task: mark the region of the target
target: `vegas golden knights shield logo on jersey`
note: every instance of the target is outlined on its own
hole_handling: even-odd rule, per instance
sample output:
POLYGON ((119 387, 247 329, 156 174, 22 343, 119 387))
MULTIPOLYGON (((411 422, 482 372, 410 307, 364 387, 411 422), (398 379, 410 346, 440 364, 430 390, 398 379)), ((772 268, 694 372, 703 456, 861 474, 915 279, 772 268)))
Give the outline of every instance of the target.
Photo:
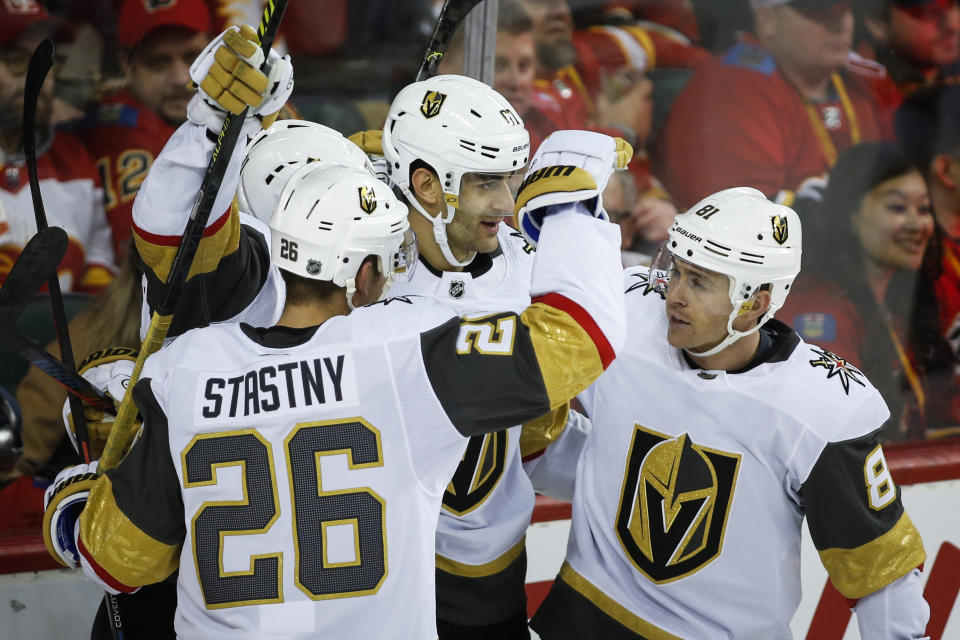
POLYGON ((720 553, 739 468, 741 455, 710 449, 693 443, 687 434, 671 437, 636 425, 625 473, 623 488, 615 525, 618 539, 636 568, 655 583, 667 583, 698 571, 715 559, 720 553))
POLYGON ((782 245, 788 240, 788 225, 786 217, 778 216, 773 216, 771 219, 774 239, 778 244, 782 245))
POLYGON ((484 502, 497 485, 504 473, 509 433, 505 430, 470 438, 466 451, 444 494, 442 505, 444 509, 457 515, 463 515, 471 511, 484 502))
POLYGON ((432 118, 439 114, 447 95, 436 91, 428 91, 425 95, 420 109, 425 118, 432 118))
POLYGON ((377 207, 377 203, 373 189, 367 186, 362 186, 358 188, 359 194, 360 206, 362 210, 368 213, 372 213, 377 207))

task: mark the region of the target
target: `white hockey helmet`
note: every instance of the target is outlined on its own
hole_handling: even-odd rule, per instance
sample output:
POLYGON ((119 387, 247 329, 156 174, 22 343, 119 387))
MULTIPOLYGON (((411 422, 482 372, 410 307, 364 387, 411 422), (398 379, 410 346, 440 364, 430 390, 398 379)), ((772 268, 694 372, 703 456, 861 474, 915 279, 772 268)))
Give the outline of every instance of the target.
POLYGON ((401 90, 391 105, 383 131, 382 144, 390 178, 412 206, 433 221, 434 237, 447 261, 456 266, 466 266, 453 256, 447 241, 445 225, 451 222, 459 205, 461 178, 468 173, 509 173, 523 169, 529 158, 529 136, 520 117, 504 97, 482 82, 461 75, 440 75, 408 86, 401 90), (428 213, 413 195, 410 185, 411 165, 418 159, 434 170, 442 183, 446 205, 445 212, 435 216, 428 213))
POLYGON ((287 180, 294 170, 304 163, 324 161, 366 170, 375 176, 373 167, 363 151, 337 131, 317 123, 300 120, 279 120, 270 127, 258 133, 249 144, 242 166, 237 193, 238 203, 241 210, 252 215, 265 222, 269 221, 275 210, 287 180))
POLYGON ((352 310, 356 275, 364 258, 371 255, 377 256, 380 270, 387 278, 384 294, 398 276, 408 277, 416 265, 417 253, 415 236, 409 227, 407 206, 396 197, 391 189, 364 170, 324 163, 302 165, 291 174, 281 195, 281 202, 269 223, 271 231, 271 259, 279 268, 306 278, 330 281, 347 289, 347 302, 352 310))
POLYGON ((737 187, 718 192, 703 199, 687 211, 676 216, 664 247, 651 264, 650 286, 664 282, 670 259, 678 259, 710 271, 726 275, 729 279, 729 297, 733 307, 727 323, 728 336, 716 346, 705 352, 692 354, 698 356, 708 356, 719 352, 740 338, 757 330, 782 306, 800 269, 802 237, 800 219, 793 209, 772 202, 755 188, 737 187), (733 329, 734 319, 751 309, 756 295, 762 288, 768 290, 771 297, 770 307, 754 327, 742 332, 733 329))

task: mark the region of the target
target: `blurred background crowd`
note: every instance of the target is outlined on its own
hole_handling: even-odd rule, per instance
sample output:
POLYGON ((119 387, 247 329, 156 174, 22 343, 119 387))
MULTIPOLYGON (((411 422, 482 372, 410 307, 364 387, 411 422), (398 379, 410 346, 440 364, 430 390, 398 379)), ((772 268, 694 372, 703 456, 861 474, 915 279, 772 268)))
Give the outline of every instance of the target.
MULTIPOLYGON (((835 355, 818 365, 856 385, 861 371, 881 390, 892 412, 884 437, 891 442, 960 436, 960 0, 499 0, 493 84, 523 116, 534 147, 557 129, 591 129, 628 139, 637 152, 628 172, 617 173, 604 194, 605 207, 621 228, 624 266, 649 262, 676 214, 709 193, 731 186, 750 185, 798 211, 804 224, 803 270, 778 318, 835 355)), ((37 115, 38 169, 50 224, 67 229, 71 244, 60 271, 77 361, 98 348, 139 345, 140 279, 130 231, 132 199, 167 138, 186 117, 190 64, 211 37, 230 24, 258 24, 263 0, 0 0, 0 284, 36 227, 21 143, 24 77, 32 51, 47 36, 56 40, 56 63, 41 93, 37 115)), ((381 127, 393 95, 413 79, 441 3, 427 0, 292 0, 277 45, 292 56, 297 82, 286 115, 322 122, 346 134, 381 127)), ((0 493, 1 534, 34 531, 39 527, 41 486, 75 457, 60 421, 64 390, 5 347, 0 354, 0 493), (22 441, 4 444, 2 427, 22 422, 22 441)), ((45 343, 54 340, 48 302, 38 299, 21 317, 20 330, 45 343)), ((463 34, 457 34, 439 72, 460 73, 466 54, 463 34)))

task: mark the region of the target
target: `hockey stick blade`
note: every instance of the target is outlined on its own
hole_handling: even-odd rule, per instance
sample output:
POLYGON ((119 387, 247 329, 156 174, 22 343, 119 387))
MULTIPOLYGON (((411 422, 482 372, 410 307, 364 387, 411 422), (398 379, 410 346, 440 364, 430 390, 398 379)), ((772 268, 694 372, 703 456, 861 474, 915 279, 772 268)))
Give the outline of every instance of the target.
MULTIPOLYGON (((234 148, 240 135, 247 108, 238 116, 226 115, 198 194, 167 276, 159 302, 154 311, 115 421, 100 459, 98 474, 110 469, 119 463, 124 450, 136 431, 137 410, 132 397, 132 392, 138 380, 146 358, 160 348, 166 335, 208 220, 234 148)), ((262 52, 267 56, 289 0, 267 0, 258 30, 262 52)))
POLYGON ((19 333, 17 319, 38 291, 54 274, 67 249, 68 241, 66 233, 60 227, 50 227, 35 234, 20 253, 0 291, 0 340, 17 350, 23 357, 60 383, 71 393, 80 397, 84 402, 98 409, 114 413, 115 409, 111 399, 46 350, 36 341, 19 333))
POLYGON ((416 81, 426 80, 434 75, 439 64, 447 50, 452 39, 457 30, 471 10, 479 4, 480 0, 445 0, 437 19, 431 39, 416 77, 416 81))
POLYGON ((68 245, 68 237, 64 230, 58 227, 50 227, 36 233, 22 250, 17 258, 0 290, 0 315, 18 317, 40 288, 52 277, 56 277, 57 269, 66 252, 68 245))

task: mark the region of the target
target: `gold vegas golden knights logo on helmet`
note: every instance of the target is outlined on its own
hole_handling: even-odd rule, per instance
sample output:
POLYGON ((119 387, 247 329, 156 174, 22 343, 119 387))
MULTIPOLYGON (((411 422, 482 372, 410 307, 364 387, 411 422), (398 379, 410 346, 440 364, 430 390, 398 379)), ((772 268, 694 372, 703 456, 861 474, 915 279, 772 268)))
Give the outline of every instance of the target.
POLYGON ((358 188, 359 194, 360 206, 362 210, 368 213, 372 213, 377 207, 377 203, 373 189, 367 186, 362 186, 358 188))
POLYGON ((420 110, 424 117, 429 119, 438 115, 447 96, 437 91, 427 91, 421 104, 420 110))
POLYGON ((788 240, 788 225, 786 217, 778 216, 773 216, 771 220, 773 231, 773 238, 778 244, 782 245, 788 240))
POLYGON ((700 570, 718 556, 722 546, 726 523, 736 482, 741 456, 693 444, 687 434, 673 437, 636 425, 615 525, 619 541, 636 568, 655 583, 667 583, 700 570))

